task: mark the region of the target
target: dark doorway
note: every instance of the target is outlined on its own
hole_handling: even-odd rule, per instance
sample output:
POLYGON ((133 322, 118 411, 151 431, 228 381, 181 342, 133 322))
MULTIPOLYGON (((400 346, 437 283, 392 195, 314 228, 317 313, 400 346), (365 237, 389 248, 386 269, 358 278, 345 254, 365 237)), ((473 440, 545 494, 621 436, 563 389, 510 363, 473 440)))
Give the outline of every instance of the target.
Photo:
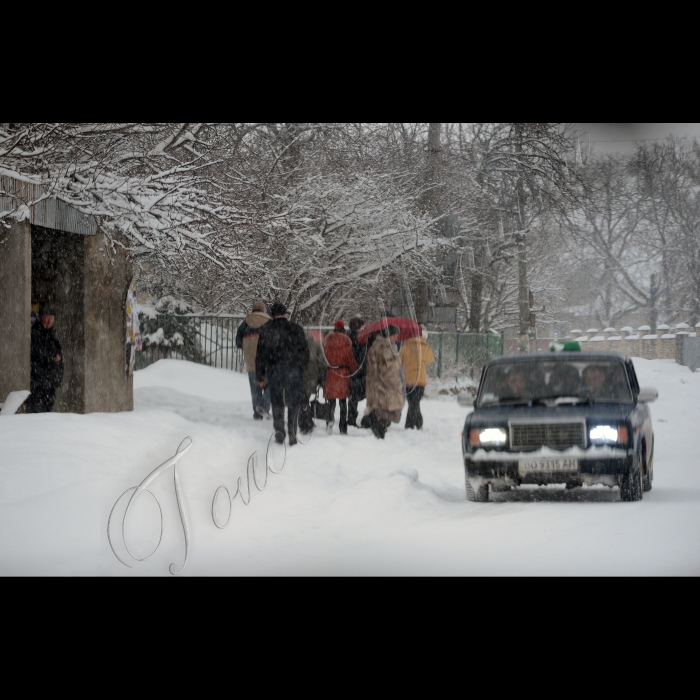
POLYGON ((85 390, 85 321, 84 317, 85 275, 85 236, 32 225, 31 298, 32 304, 51 303, 55 309, 55 327, 57 336, 63 348, 64 364, 63 386, 57 391, 54 412, 84 412, 85 390))

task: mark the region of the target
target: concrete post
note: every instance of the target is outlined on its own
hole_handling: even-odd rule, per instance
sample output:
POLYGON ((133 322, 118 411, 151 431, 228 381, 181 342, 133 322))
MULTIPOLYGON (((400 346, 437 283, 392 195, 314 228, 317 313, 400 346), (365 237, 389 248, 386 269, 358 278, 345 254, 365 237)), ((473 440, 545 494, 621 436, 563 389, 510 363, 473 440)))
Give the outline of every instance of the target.
POLYGON ((682 365, 684 364, 683 353, 683 339, 685 336, 680 334, 676 334, 675 342, 676 358, 676 363, 682 365))
POLYGON ((127 290, 133 274, 132 266, 118 247, 115 254, 105 245, 103 237, 99 235, 85 237, 85 292, 84 315, 85 339, 85 412, 112 412, 133 410, 133 377, 127 377, 125 347, 125 304, 127 290))
POLYGON ((31 226, 29 221, 11 223, 8 229, 0 223, 0 404, 4 401, 9 392, 19 390, 30 390, 31 314, 31 226))

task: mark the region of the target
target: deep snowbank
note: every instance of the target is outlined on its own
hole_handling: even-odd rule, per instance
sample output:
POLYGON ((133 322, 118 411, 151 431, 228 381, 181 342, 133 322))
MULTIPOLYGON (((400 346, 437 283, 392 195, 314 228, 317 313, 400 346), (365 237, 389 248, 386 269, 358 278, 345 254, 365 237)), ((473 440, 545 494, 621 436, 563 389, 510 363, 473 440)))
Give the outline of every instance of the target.
MULTIPOLYGON (((236 498, 228 528, 219 531, 211 520, 212 495, 222 483, 235 493, 237 479, 244 476, 249 456, 256 450, 262 466, 272 424, 253 421, 247 376, 180 361, 163 361, 135 374, 136 409, 133 413, 77 415, 63 414, 4 416, 0 419, 0 574, 168 575, 168 565, 184 561, 184 542, 170 472, 154 483, 152 489, 163 509, 163 542, 153 558, 127 569, 114 558, 106 539, 107 517, 116 499, 170 456, 185 436, 192 436, 194 445, 178 467, 191 530, 191 557, 184 574, 564 574, 700 574, 700 430, 700 375, 669 361, 634 360, 642 385, 656 385, 661 397, 652 407, 656 435, 655 486, 640 503, 620 503, 617 490, 598 488, 565 492, 557 487, 497 495, 497 503, 478 504, 466 502, 459 440, 465 411, 453 401, 424 400, 425 429, 418 433, 393 425, 382 442, 368 432, 351 428, 347 438, 320 430, 309 444, 289 448, 283 473, 270 476, 262 494, 253 488, 249 507, 236 498)), ((158 540, 158 510, 151 498, 142 500, 126 535, 136 554, 146 554, 158 540)))

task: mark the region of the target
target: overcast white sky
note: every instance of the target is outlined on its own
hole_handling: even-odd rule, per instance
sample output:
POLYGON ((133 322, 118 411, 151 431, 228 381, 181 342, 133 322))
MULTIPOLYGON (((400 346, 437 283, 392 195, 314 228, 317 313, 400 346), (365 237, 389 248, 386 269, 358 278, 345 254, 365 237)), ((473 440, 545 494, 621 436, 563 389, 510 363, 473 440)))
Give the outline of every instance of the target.
POLYGON ((635 147, 638 140, 658 139, 662 140, 669 135, 684 137, 696 137, 700 139, 700 123, 580 123, 575 124, 579 129, 582 146, 587 143, 590 135, 591 144, 595 143, 595 151, 599 153, 610 152, 631 152, 635 147))

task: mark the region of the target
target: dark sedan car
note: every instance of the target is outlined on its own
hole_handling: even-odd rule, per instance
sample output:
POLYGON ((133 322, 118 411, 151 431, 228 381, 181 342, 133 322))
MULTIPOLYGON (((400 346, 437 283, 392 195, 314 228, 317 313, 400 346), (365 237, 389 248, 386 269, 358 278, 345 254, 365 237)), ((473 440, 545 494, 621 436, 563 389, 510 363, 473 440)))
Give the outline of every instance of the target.
POLYGON ((658 397, 656 389, 640 389, 632 362, 626 356, 613 353, 553 352, 502 356, 489 362, 484 366, 473 412, 466 417, 462 441, 468 501, 488 501, 489 491, 505 491, 524 484, 565 484, 567 488, 597 484, 619 487, 622 501, 637 501, 652 488, 654 439, 650 412, 647 404, 658 397))

